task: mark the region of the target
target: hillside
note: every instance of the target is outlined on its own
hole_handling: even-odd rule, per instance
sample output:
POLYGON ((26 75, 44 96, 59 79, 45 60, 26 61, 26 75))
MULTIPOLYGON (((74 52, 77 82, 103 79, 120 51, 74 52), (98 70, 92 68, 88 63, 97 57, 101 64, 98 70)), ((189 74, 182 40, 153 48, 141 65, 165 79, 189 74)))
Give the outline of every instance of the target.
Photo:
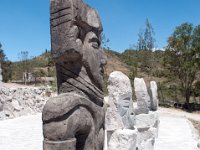
MULTIPOLYGON (((139 60, 143 58, 140 58, 142 54, 138 53, 138 51, 132 50, 126 50, 125 52, 121 53, 116 52, 111 50, 105 50, 105 53, 107 57, 107 63, 105 67, 105 85, 110 73, 114 71, 120 71, 127 75, 130 79, 133 84, 134 77, 139 77, 144 78, 147 84, 147 86, 150 80, 154 80, 157 82, 163 81, 166 79, 156 76, 152 76, 148 75, 145 71, 142 71, 141 67, 142 61, 139 60), (137 67, 135 70, 136 66, 136 62, 138 62, 137 67)), ((23 74, 23 72, 28 71, 26 72, 31 72, 36 79, 35 80, 42 77, 55 77, 55 69, 51 56, 50 52, 45 52, 39 56, 34 58, 12 63, 12 81, 18 81, 22 80, 23 74)), ((160 59, 156 64, 155 68, 161 68, 161 64, 160 59)), ((157 54, 159 58, 162 53, 162 52, 157 54)))
POLYGON ((107 63, 105 67, 105 72, 106 76, 109 76, 110 73, 114 71, 120 71, 127 75, 128 77, 130 73, 130 67, 121 60, 120 56, 121 54, 114 51, 107 50, 105 51, 106 53, 107 59, 107 63))
MULTIPOLYGON (((144 78, 145 81, 148 87, 149 86, 149 82, 153 80, 157 82, 158 86, 158 92, 160 101, 164 103, 166 101, 175 101, 184 102, 184 97, 182 96, 178 81, 172 76, 170 74, 165 68, 164 63, 164 52, 159 50, 148 54, 147 51, 127 50, 122 53, 120 53, 110 50, 104 50, 107 57, 107 64, 105 67, 105 87, 107 86, 107 80, 111 72, 116 71, 120 71, 127 75, 130 79, 133 86, 134 77, 144 78), (149 61, 149 57, 151 57, 151 61, 149 61)), ((22 81, 23 74, 24 70, 31 73, 33 76, 35 81, 34 84, 41 81, 43 85, 48 77, 52 82, 52 77, 55 78, 56 74, 54 64, 52 60, 50 52, 46 52, 41 55, 37 57, 23 61, 17 62, 12 62, 12 81, 22 81)), ((56 79, 51 84, 56 88, 56 79)), ((197 96, 196 98, 192 97, 191 102, 196 102, 197 96)), ((105 88, 105 93, 107 91, 105 88)))

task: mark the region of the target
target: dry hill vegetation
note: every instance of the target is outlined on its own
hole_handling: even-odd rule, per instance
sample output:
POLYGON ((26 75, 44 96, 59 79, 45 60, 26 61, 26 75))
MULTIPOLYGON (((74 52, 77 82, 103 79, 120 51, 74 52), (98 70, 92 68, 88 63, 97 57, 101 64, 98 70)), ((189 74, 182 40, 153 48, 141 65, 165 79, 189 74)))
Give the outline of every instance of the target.
MULTIPOLYGON (((135 47, 126 50, 122 53, 120 53, 110 50, 107 44, 109 43, 109 39, 102 35, 102 46, 107 48, 105 50, 108 60, 107 64, 105 67, 105 86, 106 87, 109 74, 113 71, 121 71, 130 78, 132 85, 135 77, 144 78, 148 87, 151 80, 157 81, 158 87, 158 93, 161 104, 172 103, 176 102, 177 106, 181 106, 185 103, 188 109, 191 107, 200 107, 200 29, 200 25, 194 26, 190 23, 184 23, 176 27, 174 31, 168 39, 165 51, 159 50, 155 50, 154 30, 147 18, 145 25, 145 28, 142 32, 138 34, 138 41, 135 47), (195 105, 190 103, 198 103, 199 105, 195 105)), ((18 82, 23 81, 23 77, 29 73, 34 77, 35 85, 38 82, 45 81, 42 79, 47 79, 53 81, 52 78, 56 78, 54 64, 52 60, 50 52, 47 49, 40 57, 30 58, 27 51, 22 51, 19 56, 20 61, 13 63, 5 59, 5 55, 1 49, 2 45, 0 43, 0 60, 3 70, 4 82, 13 81, 18 82)))
MULTIPOLYGON (((152 67, 148 68, 145 63, 146 63, 147 56, 149 52, 145 51, 131 50, 127 50, 122 53, 120 53, 110 50, 105 50, 106 55, 108 59, 107 64, 105 67, 105 87, 106 87, 109 74, 113 71, 120 71, 127 75, 130 79, 133 86, 134 77, 144 78, 148 86, 149 81, 154 80, 158 83, 158 92, 161 103, 167 101, 175 101, 184 103, 184 98, 181 93, 181 89, 179 87, 179 83, 175 77, 171 75, 169 71, 165 67, 165 52, 158 50, 150 53, 151 60, 150 62, 152 67)), ((15 81, 22 80, 23 72, 31 72, 36 78, 47 77, 55 77, 55 68, 49 51, 46 52, 39 56, 40 57, 22 59, 21 61, 12 63, 12 76, 11 81, 15 81)), ((198 102, 198 94, 191 98, 191 102, 198 102)), ((53 83, 54 87, 57 84, 53 83)), ((105 88, 105 94, 107 91, 105 88)))

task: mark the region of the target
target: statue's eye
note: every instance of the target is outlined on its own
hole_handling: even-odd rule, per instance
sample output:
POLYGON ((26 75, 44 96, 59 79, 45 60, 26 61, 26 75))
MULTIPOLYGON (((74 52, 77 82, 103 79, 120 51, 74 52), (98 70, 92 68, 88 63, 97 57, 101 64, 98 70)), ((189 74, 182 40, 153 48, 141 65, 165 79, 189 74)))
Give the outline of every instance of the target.
POLYGON ((97 38, 93 38, 88 41, 92 44, 92 47, 97 49, 98 47, 99 49, 99 40, 97 38))

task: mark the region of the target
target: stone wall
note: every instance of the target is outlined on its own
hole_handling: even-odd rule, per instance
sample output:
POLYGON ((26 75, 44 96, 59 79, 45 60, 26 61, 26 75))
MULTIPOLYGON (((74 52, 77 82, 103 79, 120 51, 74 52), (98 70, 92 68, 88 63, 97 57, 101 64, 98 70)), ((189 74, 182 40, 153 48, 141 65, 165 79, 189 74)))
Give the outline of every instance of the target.
POLYGON ((23 88, 25 87, 16 88, 18 87, 7 88, 9 87, 0 86, 0 120, 11 118, 13 118, 25 115, 34 114, 42 111, 44 105, 47 100, 51 96, 51 92, 50 88, 46 87, 29 87, 23 88))

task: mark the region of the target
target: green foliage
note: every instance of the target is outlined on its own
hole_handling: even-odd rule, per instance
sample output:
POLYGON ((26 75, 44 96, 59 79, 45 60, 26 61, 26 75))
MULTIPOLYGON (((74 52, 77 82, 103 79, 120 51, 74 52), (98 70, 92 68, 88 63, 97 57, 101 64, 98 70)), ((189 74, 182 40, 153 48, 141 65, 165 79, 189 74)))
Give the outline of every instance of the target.
POLYGON ((179 81, 181 89, 182 92, 184 97, 185 97, 186 103, 189 103, 190 97, 192 93, 192 86, 196 78, 196 75, 198 71, 199 67, 198 61, 200 54, 199 48, 200 42, 199 38, 200 34, 200 30, 199 26, 198 26, 194 28, 192 24, 188 23, 183 23, 175 29, 174 33, 169 37, 168 41, 168 45, 165 54, 165 64, 166 68, 170 70, 171 74, 176 77, 179 81))
POLYGON ((2 44, 0 42, 0 63, 2 68, 3 82, 7 82, 11 80, 12 76, 11 64, 13 64, 8 60, 7 60, 6 56, 2 48, 2 44))
POLYGON ((103 48, 109 50, 110 49, 109 46, 109 42, 110 42, 109 38, 107 38, 105 34, 102 32, 101 37, 101 43, 103 48))
POLYGON ((150 74, 151 76, 153 67, 153 63, 154 57, 153 59, 152 51, 155 46, 155 41, 154 34, 155 36, 154 30, 148 19, 147 19, 145 24, 145 28, 144 31, 141 30, 138 35, 138 38, 137 49, 141 51, 142 55, 140 55, 140 59, 144 62, 142 62, 140 68, 141 66, 142 71, 146 72, 149 76, 150 74))
POLYGON ((193 87, 194 96, 196 97, 200 97, 200 81, 199 81, 195 82, 195 83, 193 87))
POLYGON ((2 48, 2 44, 0 42, 0 62, 1 62, 5 61, 6 57, 2 48))
POLYGON ((54 64, 52 59, 51 54, 47 49, 42 55, 34 58, 30 58, 27 51, 22 51, 19 56, 20 60, 20 61, 13 63, 12 67, 13 73, 12 80, 22 80, 23 76, 23 72, 27 72, 31 73, 37 77, 55 77, 55 71, 54 64))
POLYGON ((36 78, 41 77, 46 77, 47 75, 47 73, 42 69, 38 69, 40 70, 34 71, 34 75, 36 78))
POLYGON ((138 35, 138 39, 137 48, 139 50, 145 50, 152 51, 155 46, 155 39, 154 37, 155 33, 153 28, 151 24, 148 19, 146 19, 144 32, 142 29, 139 33, 138 35))

